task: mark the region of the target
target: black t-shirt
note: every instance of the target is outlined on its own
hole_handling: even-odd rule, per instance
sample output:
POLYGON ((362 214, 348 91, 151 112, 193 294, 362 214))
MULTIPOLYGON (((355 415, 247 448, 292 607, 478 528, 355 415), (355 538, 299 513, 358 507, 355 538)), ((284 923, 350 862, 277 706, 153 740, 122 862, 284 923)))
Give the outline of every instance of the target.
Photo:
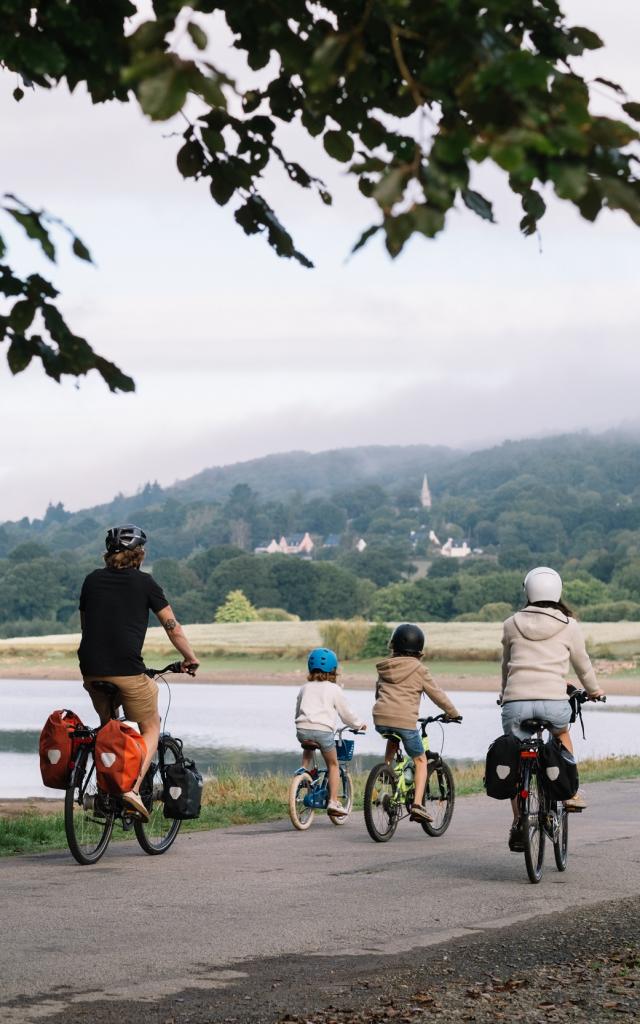
POLYGON ((156 613, 169 604, 165 595, 151 575, 134 568, 116 569, 103 568, 94 571, 85 578, 81 592, 79 606, 83 616, 82 638, 78 652, 81 672, 86 676, 118 676, 137 675, 145 671, 141 654, 147 629, 150 610, 156 613))

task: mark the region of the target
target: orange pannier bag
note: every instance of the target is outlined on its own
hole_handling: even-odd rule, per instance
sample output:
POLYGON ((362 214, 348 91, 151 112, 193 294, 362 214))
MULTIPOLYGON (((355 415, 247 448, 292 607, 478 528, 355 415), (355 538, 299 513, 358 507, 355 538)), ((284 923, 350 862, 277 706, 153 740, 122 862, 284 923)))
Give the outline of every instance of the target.
POLYGON ((131 790, 138 778, 147 749, 144 739, 136 729, 119 720, 112 719, 98 731, 95 746, 95 759, 97 782, 100 788, 113 795, 117 795, 131 790))
POLYGON ((47 787, 57 789, 66 789, 69 783, 73 756, 73 745, 72 734, 77 727, 83 727, 83 723, 75 713, 67 709, 52 711, 40 734, 39 747, 40 767, 43 784, 47 787))

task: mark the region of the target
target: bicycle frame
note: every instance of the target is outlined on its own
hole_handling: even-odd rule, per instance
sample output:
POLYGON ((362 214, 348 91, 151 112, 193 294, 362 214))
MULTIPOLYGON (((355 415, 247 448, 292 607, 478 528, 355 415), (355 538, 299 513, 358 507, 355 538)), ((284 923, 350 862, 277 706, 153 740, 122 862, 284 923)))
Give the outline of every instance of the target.
POLYGON ((521 741, 519 776, 517 796, 519 803, 523 805, 529 795, 530 783, 532 772, 535 768, 539 786, 539 795, 540 805, 538 811, 540 825, 552 842, 556 840, 559 832, 560 824, 557 813, 553 806, 557 801, 550 796, 546 782, 545 774, 542 770, 540 755, 543 742, 544 727, 540 726, 535 734, 530 738, 521 741))
MULTIPOLYGON (((312 782, 309 793, 305 796, 303 802, 305 806, 319 810, 326 809, 328 804, 328 769, 325 764, 319 766, 317 758, 317 750, 311 750, 313 757, 313 765, 309 768, 301 768, 296 771, 295 775, 307 773, 311 776, 312 782)), ((342 783, 348 774, 347 764, 349 759, 342 759, 338 756, 338 765, 342 783)), ((337 730, 337 735, 341 739, 346 727, 337 730)))
MULTIPOLYGON (((396 790, 392 803, 397 807, 401 817, 409 811, 402 809, 407 807, 413 802, 414 784, 414 757, 402 753, 402 749, 400 745, 394 759, 393 769, 396 780, 396 790), (411 769, 411 780, 406 779, 406 770, 411 769)), ((441 760, 440 753, 430 751, 428 734, 426 730, 427 722, 421 724, 423 750, 427 758, 428 767, 436 768, 441 760)))

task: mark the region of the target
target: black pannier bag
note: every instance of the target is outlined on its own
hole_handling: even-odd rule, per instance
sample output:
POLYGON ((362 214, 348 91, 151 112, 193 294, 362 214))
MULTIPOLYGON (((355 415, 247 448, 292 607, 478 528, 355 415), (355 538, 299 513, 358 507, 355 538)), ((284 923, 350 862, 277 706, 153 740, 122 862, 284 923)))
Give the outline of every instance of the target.
POLYGON ((200 817, 203 783, 203 778, 197 769, 194 761, 186 758, 182 758, 175 763, 167 766, 165 773, 164 800, 164 818, 187 820, 200 817))
POLYGON ((573 754, 564 747, 557 738, 552 736, 543 746, 540 759, 546 787, 552 799, 561 801, 569 799, 577 793, 579 782, 578 768, 573 754))
POLYGON ((486 756, 484 784, 487 795, 495 799, 503 800, 515 797, 517 792, 521 744, 520 740, 512 734, 499 736, 490 746, 486 756))

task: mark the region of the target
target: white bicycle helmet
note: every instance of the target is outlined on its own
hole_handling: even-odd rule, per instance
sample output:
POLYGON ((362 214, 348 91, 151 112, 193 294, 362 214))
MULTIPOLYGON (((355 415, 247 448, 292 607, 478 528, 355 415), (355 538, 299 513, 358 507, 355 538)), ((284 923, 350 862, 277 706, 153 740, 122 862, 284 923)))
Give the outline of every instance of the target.
POLYGON ((542 601, 559 601, 562 593, 562 579, 556 571, 549 567, 540 566, 531 570, 524 579, 523 584, 527 602, 531 604, 542 601))

